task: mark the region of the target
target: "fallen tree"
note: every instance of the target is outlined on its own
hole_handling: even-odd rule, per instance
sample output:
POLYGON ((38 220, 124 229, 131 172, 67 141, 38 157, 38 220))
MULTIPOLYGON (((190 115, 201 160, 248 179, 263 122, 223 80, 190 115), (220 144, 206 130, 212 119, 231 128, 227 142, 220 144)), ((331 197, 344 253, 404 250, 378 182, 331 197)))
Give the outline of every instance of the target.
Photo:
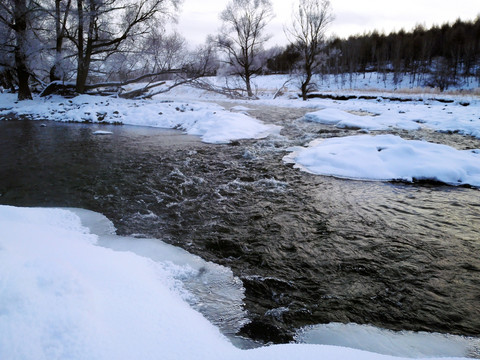
MULTIPOLYGON (((117 95, 118 97, 130 99, 137 98, 145 98, 153 96, 159 93, 166 92, 179 85, 189 82, 190 80, 181 75, 185 72, 179 68, 155 73, 145 74, 136 78, 123 81, 108 82, 85 85, 85 93, 91 95, 117 95), (165 85, 167 81, 161 80, 156 80, 158 77, 167 75, 170 74, 175 74, 179 75, 172 85, 171 85, 166 89, 150 94, 149 91, 157 87, 165 85), (125 86, 141 82, 146 79, 150 80, 144 85, 136 89, 129 91, 125 91, 125 86)), ((74 96, 78 95, 76 88, 76 83, 70 83, 58 81, 53 81, 47 85, 39 95, 43 97, 55 94, 66 96, 74 96)))
POLYGON ((190 85, 195 88, 215 93, 223 95, 231 99, 241 99, 246 100, 257 99, 256 95, 248 96, 247 90, 240 87, 230 87, 227 82, 224 86, 215 85, 210 82, 198 78, 190 82, 190 85))

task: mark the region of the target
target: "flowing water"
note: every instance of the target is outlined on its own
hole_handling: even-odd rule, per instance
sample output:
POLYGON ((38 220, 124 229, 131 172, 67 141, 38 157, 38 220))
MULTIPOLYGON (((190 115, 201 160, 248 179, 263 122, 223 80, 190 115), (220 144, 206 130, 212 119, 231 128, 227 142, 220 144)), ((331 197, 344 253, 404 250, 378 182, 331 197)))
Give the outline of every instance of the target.
MULTIPOLYGON (((103 213, 114 222, 119 234, 162 239, 211 261, 227 266, 242 280, 246 290, 245 306, 251 321, 239 333, 244 336, 266 342, 289 342, 296 330, 304 325, 334 322, 368 324, 395 330, 403 329, 480 336, 480 193, 478 189, 452 187, 431 183, 413 184, 351 181, 304 173, 282 162, 288 147, 305 144, 316 137, 354 135, 357 130, 343 130, 299 120, 306 110, 259 107, 249 113, 267 122, 284 126, 281 134, 268 139, 240 141, 225 145, 210 145, 176 131, 137 127, 92 125, 23 121, 0 121, 0 203, 21 206, 46 206, 79 207, 103 213), (111 136, 92 135, 98 129, 113 131, 111 136)), ((404 138, 420 138, 454 145, 458 148, 480 148, 480 140, 453 134, 400 131, 404 138)))

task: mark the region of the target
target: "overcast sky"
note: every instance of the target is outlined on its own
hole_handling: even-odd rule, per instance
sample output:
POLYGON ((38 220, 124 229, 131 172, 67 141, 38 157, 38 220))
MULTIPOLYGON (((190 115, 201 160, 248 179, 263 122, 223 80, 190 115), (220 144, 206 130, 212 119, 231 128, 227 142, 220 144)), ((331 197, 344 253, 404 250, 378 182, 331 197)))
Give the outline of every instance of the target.
MULTIPOLYGON (((329 34, 334 34, 343 37, 376 29, 387 33, 393 30, 410 30, 417 24, 423 24, 429 27, 434 24, 442 24, 446 22, 452 22, 459 18, 463 20, 474 20, 480 13, 480 0, 343 0, 330 0, 335 18, 329 29, 329 34)), ((220 25, 219 14, 226 6, 229 0, 183 0, 179 21, 177 28, 191 45, 198 45, 204 42, 207 35, 216 33, 220 25)), ((284 25, 290 22, 294 0, 272 0, 276 16, 269 25, 268 32, 273 36, 268 45, 284 45, 286 40, 283 31, 284 25)))

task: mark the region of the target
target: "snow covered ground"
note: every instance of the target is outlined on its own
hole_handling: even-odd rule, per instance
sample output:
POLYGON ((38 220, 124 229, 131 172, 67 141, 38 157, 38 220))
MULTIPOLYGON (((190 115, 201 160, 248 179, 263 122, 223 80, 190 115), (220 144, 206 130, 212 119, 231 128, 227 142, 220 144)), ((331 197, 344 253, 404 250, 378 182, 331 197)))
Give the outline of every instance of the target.
MULTIPOLYGON (((363 74, 353 74, 351 83, 348 76, 342 80, 341 76, 328 75, 314 78, 319 92, 341 95, 369 95, 381 97, 393 96, 402 98, 425 99, 469 99, 478 98, 480 94, 480 83, 473 78, 468 84, 463 84, 442 93, 437 89, 425 87, 414 87, 409 81, 406 75, 398 85, 393 82, 393 74, 386 74, 385 81, 383 74, 372 72, 363 77, 363 74)), ((272 99, 279 89, 282 89, 280 98, 298 99, 299 85, 297 78, 287 75, 269 75, 267 76, 259 76, 252 79, 252 87, 256 95, 261 99, 272 99)), ((187 85, 178 87, 169 92, 162 95, 167 97, 172 94, 190 97, 194 99, 199 97, 204 98, 218 98, 219 94, 213 94, 206 91, 191 88, 187 85)), ((219 76, 204 79, 209 83, 219 86, 228 85, 233 88, 242 87, 242 81, 219 76)))
MULTIPOLYGON (((111 234, 112 226, 103 216, 90 213, 81 215, 84 220, 88 216, 91 229, 87 228, 75 212, 64 209, 19 208, 0 205, 0 282, 1 286, 0 309, 0 359, 15 359, 145 359, 330 359, 393 359, 393 357, 336 346, 297 344, 278 345, 249 350, 241 350, 235 347, 206 319, 187 304, 188 292, 179 279, 199 271, 194 257, 167 246, 153 258, 138 254, 134 246, 116 250, 102 246, 102 236, 111 234)), ((470 348, 459 340, 447 355, 461 357, 469 355, 470 348)), ((381 345, 390 349, 389 339, 385 338, 381 345)), ((407 354, 419 357, 421 352, 407 354)), ((441 357, 441 350, 432 354, 441 357)))

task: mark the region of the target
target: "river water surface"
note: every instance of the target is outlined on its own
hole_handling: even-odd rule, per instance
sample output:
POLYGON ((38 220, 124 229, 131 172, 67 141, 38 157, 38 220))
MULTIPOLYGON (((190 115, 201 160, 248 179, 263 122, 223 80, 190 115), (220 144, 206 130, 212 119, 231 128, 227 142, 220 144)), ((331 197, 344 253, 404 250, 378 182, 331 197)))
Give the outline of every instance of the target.
MULTIPOLYGON (((241 335, 264 342, 289 342, 297 328, 305 325, 334 322, 369 324, 395 330, 414 330, 480 336, 480 194, 478 189, 458 188, 431 183, 413 184, 353 181, 304 173, 281 161, 290 146, 303 145, 314 138, 357 134, 357 130, 343 130, 299 120, 306 110, 259 107, 250 113, 264 121, 284 126, 281 135, 261 140, 246 140, 224 145, 205 144, 178 131, 126 126, 103 126, 32 121, 0 121, 0 203, 19 206, 44 206, 79 207, 103 213, 114 222, 119 234, 158 238, 230 268, 243 282, 246 292, 245 306, 251 322, 241 330, 241 335), (92 135, 97 129, 113 131, 111 136, 92 135)), ((480 148, 480 140, 453 134, 425 132, 400 132, 404 138, 422 138, 463 148, 480 148)))

